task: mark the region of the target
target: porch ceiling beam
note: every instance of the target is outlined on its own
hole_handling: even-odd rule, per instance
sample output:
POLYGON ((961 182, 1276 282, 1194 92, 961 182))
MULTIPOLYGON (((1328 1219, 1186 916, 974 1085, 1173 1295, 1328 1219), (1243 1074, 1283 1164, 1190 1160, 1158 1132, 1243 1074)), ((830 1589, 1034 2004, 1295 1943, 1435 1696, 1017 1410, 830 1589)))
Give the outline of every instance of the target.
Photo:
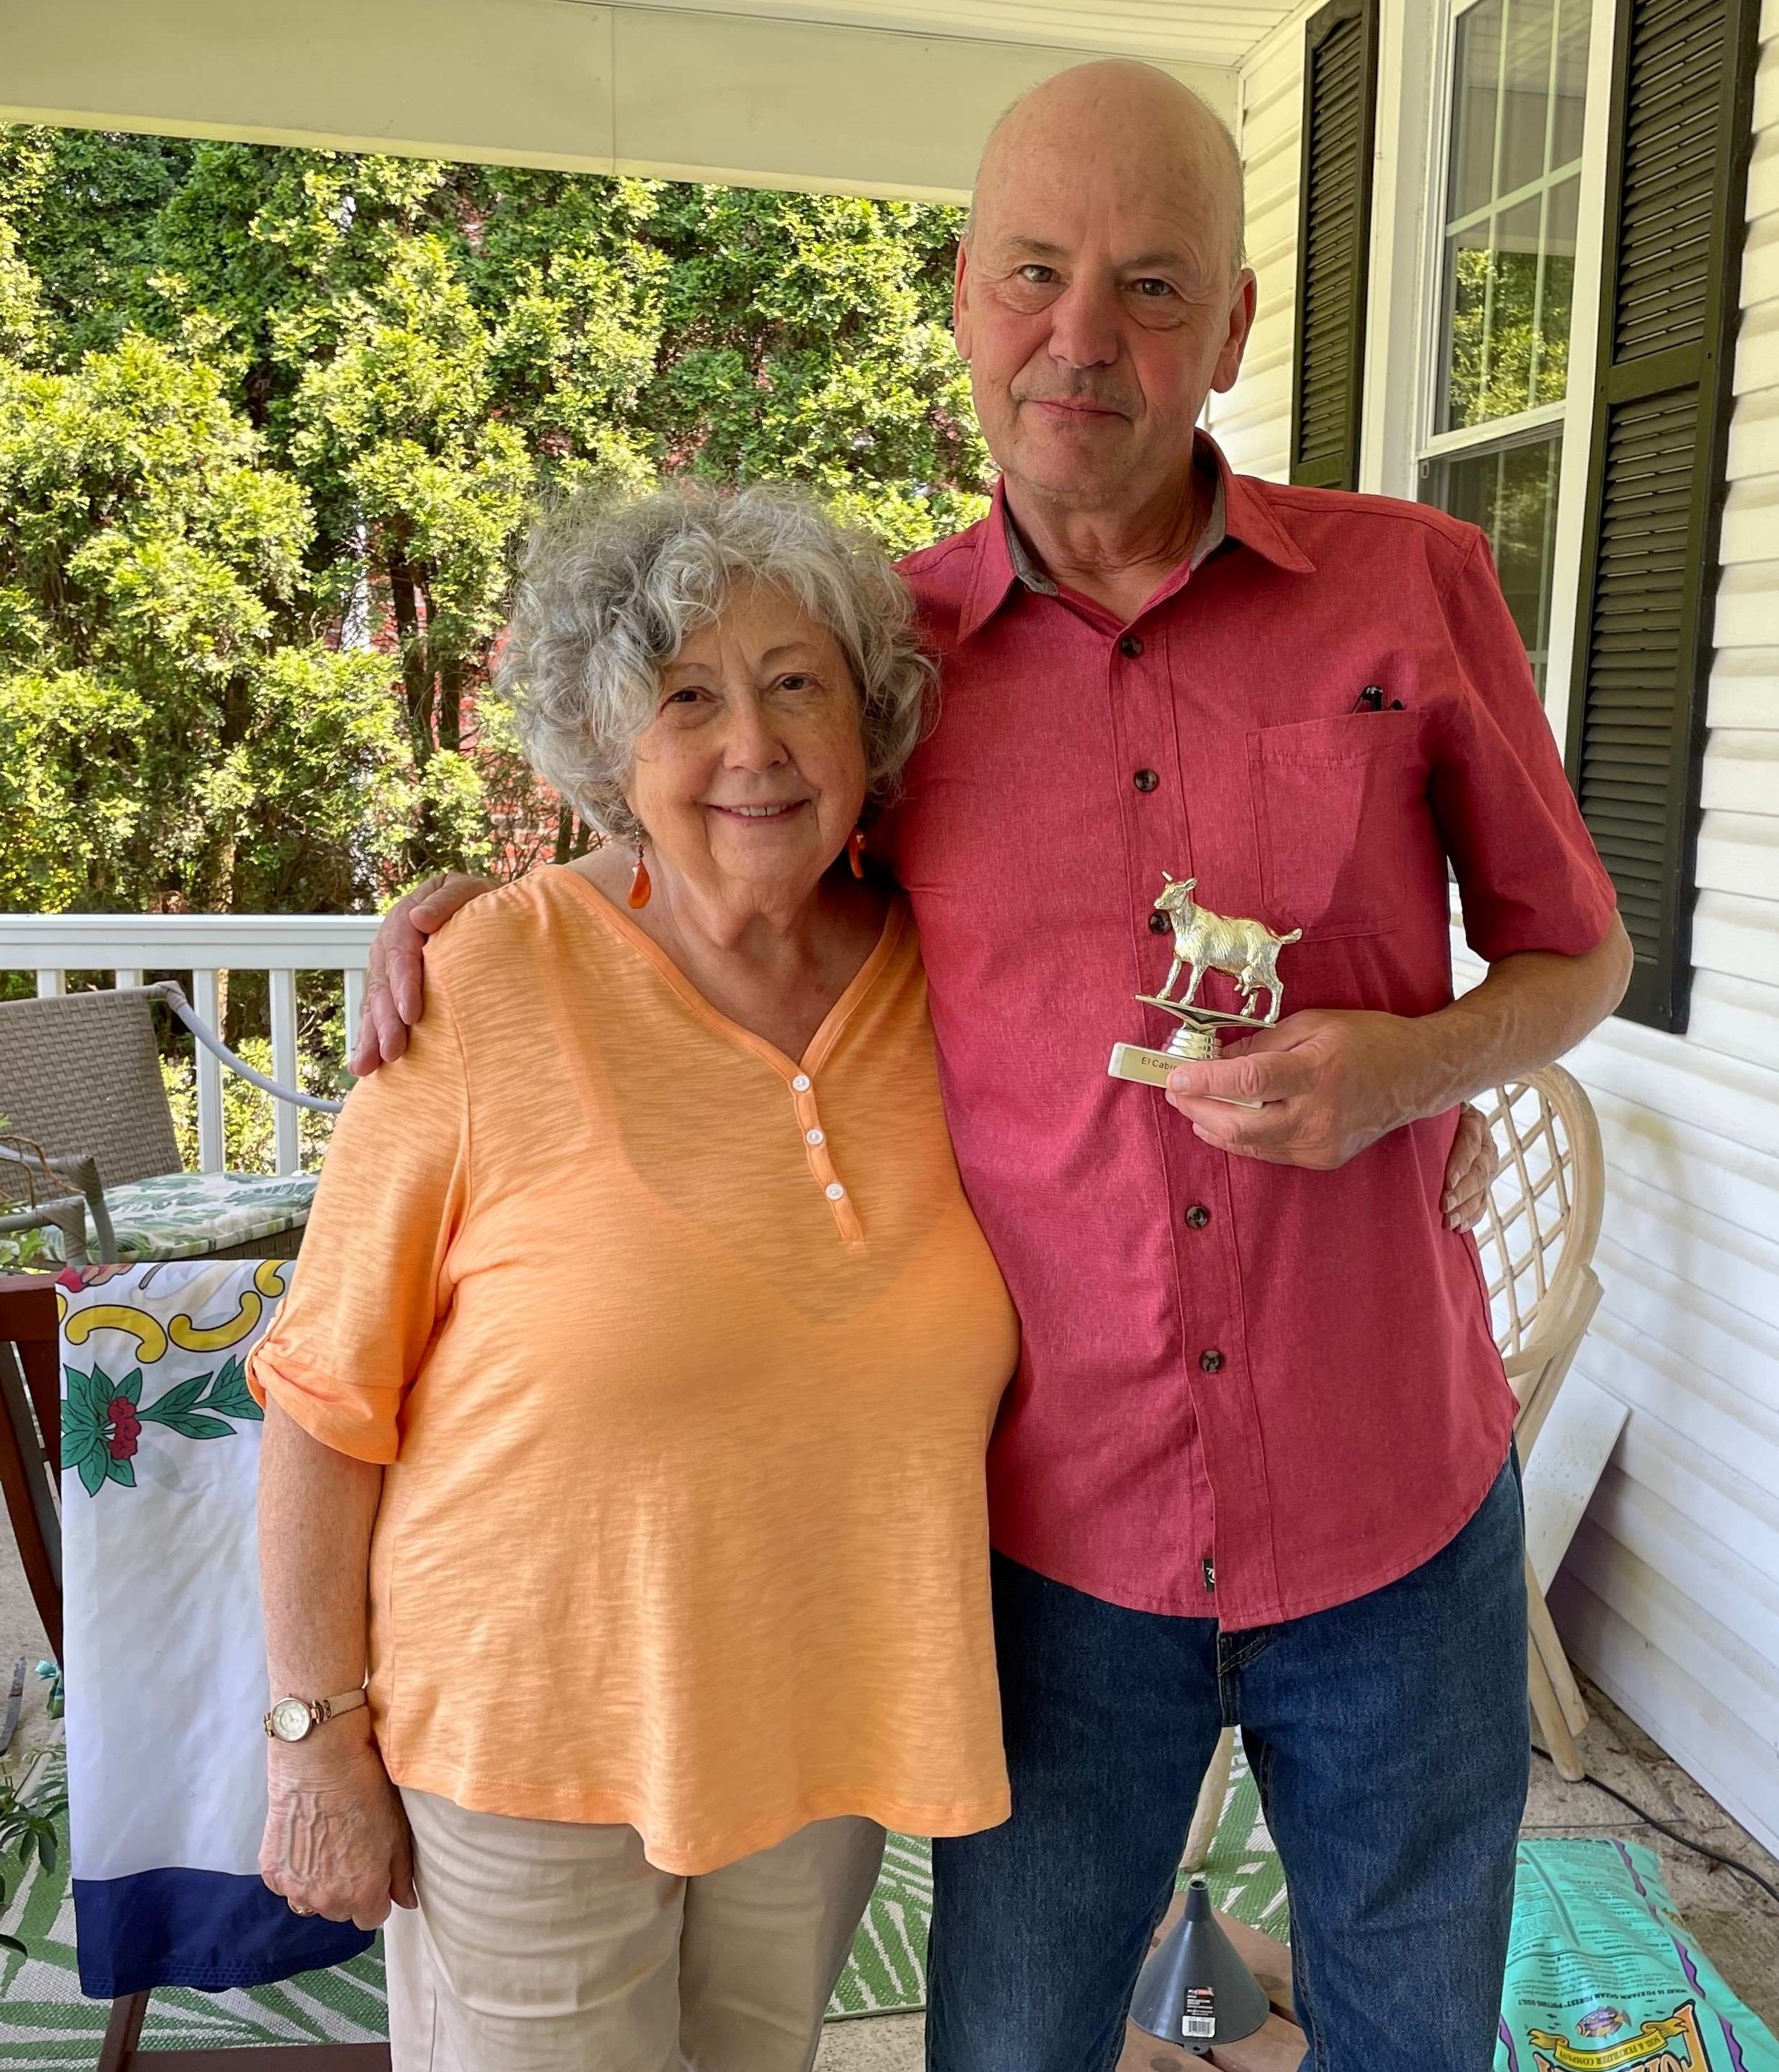
MULTIPOLYGON (((683 9, 563 0, 298 0, 269 6, 211 0, 0 0, 0 119, 808 190, 964 201, 984 136, 998 112, 1031 84, 1100 51, 683 9)), ((1231 120, 1236 77, 1228 68, 1172 60, 1164 65, 1231 120)))

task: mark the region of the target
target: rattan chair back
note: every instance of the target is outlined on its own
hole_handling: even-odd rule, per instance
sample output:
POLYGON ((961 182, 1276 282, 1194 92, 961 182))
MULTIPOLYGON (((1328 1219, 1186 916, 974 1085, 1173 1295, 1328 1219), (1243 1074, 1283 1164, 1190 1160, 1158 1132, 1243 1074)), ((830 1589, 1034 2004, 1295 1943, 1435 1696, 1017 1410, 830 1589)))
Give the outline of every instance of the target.
POLYGON ((1569 1072, 1555 1065, 1477 1097, 1502 1161, 1476 1235, 1483 1263, 1497 1343, 1520 1404, 1522 1450, 1528 1450, 1554 1388, 1600 1296, 1592 1261, 1600 1227, 1604 1195, 1604 1160, 1597 1120, 1586 1092, 1569 1072))
POLYGON ((87 992, 0 1004, 0 1112, 15 1133, 34 1141, 53 1159, 92 1157, 105 1187, 119 1186, 181 1170, 181 1161, 153 1026, 153 994, 142 989, 87 992))

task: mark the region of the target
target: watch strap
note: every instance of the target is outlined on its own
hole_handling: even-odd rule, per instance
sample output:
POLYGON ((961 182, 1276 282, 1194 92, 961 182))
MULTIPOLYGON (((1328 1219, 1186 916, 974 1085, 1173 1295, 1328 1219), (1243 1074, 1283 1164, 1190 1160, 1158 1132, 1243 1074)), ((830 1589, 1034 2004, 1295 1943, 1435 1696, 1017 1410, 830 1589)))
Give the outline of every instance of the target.
MULTIPOLYGON (((351 1692, 317 1700, 294 1699, 308 1712, 310 1725, 296 1739, 306 1739, 308 1733, 339 1715, 368 1704, 368 1692, 362 1687, 351 1692)), ((278 1733, 274 1725, 275 1714, 282 1707, 294 1702, 290 1696, 277 1700, 263 1717, 262 1724, 267 1737, 282 1740, 287 1737, 278 1733)))
POLYGON ((362 1687, 348 1692, 314 1701, 311 1708, 311 1716, 318 1725, 339 1715, 368 1704, 367 1691, 362 1687))

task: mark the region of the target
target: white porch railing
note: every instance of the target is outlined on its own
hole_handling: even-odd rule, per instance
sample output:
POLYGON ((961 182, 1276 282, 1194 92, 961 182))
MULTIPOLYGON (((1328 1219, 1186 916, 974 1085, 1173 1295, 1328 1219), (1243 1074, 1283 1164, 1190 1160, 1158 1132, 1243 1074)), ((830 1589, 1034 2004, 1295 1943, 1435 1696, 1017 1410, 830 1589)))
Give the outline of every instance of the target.
MULTIPOLYGON (((146 972, 191 974, 187 995, 196 1013, 213 1029, 219 1029, 221 973, 265 972, 269 980, 273 1077, 290 1086, 298 1083, 297 975, 301 971, 341 973, 347 1041, 356 1026, 369 948, 379 923, 376 916, 230 915, 176 916, 115 915, 0 915, 0 971, 32 972, 39 997, 61 993, 69 972, 108 972, 118 988, 142 985, 146 972)), ((199 1045, 195 1063, 199 1153, 203 1170, 221 1171, 224 1165, 221 1065, 199 1045)), ((282 1174, 300 1170, 298 1112, 281 1101, 274 1103, 276 1168, 282 1174)))

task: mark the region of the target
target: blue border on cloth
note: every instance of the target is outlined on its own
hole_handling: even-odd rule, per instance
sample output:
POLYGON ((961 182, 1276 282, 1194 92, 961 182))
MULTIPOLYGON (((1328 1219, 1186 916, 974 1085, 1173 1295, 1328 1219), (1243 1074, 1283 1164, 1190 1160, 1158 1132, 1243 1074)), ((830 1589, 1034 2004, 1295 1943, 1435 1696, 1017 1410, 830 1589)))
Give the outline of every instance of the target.
POLYGON ((169 1985, 209 1992, 261 1986, 350 1960, 372 1947, 374 1934, 347 1923, 298 1916, 257 1877, 183 1868, 160 1868, 107 1881, 72 1880, 80 1990, 89 1997, 109 2000, 169 1985))

